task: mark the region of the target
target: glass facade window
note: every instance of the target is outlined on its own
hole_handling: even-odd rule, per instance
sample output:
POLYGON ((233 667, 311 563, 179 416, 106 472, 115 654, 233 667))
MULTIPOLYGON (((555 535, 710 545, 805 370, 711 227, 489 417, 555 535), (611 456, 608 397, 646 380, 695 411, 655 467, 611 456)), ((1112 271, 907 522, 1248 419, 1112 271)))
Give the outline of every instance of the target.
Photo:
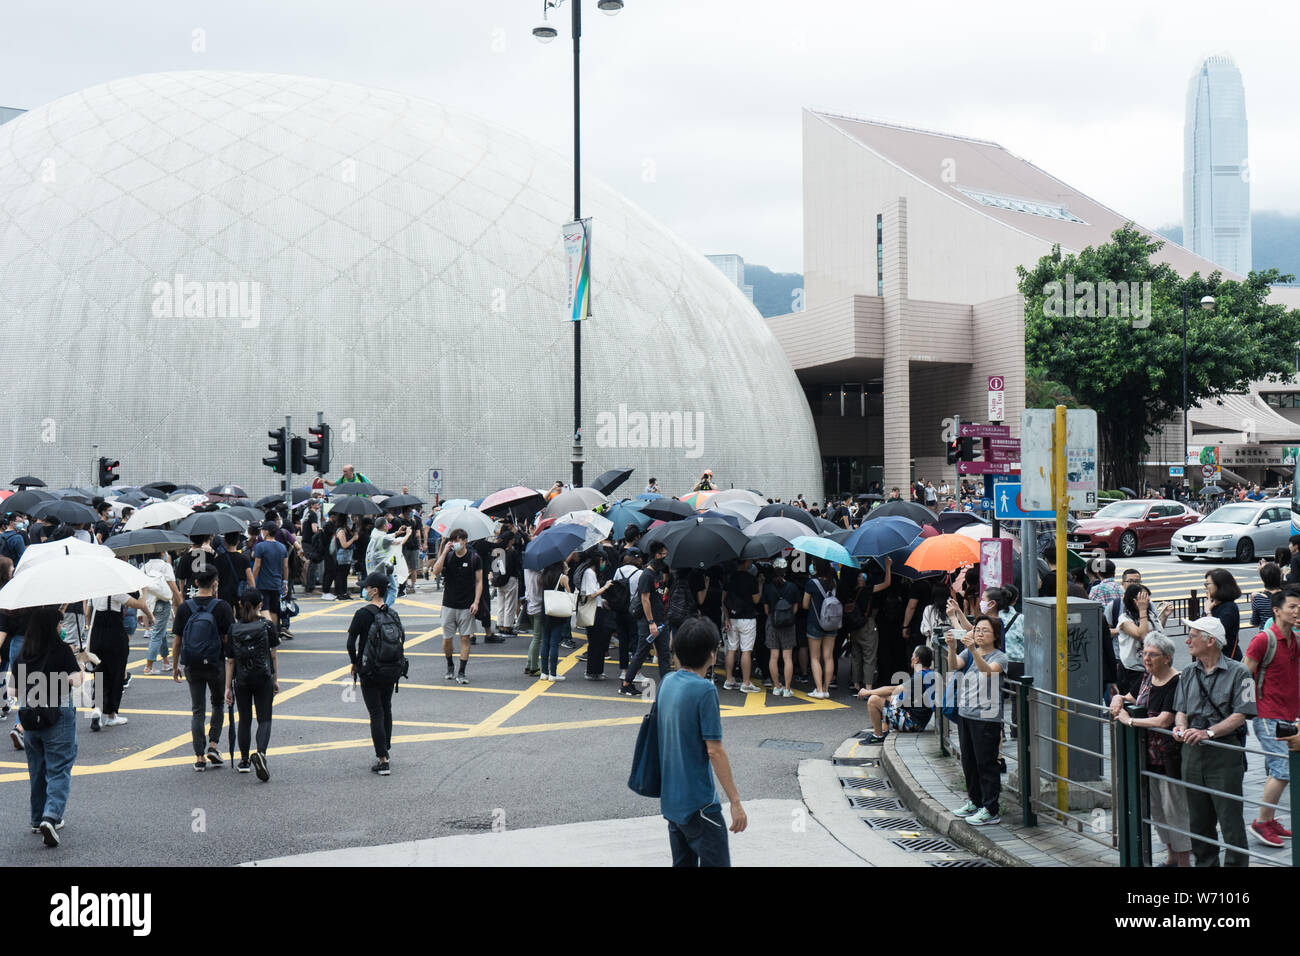
POLYGON ((1300 393, 1268 393, 1263 396, 1267 405, 1277 408, 1300 408, 1300 393))
POLYGON ((1067 207, 1061 204, 1014 197, 957 186, 957 190, 984 205, 1064 221, 1087 224, 1084 220, 1069 211, 1067 207))
POLYGON ((878 214, 876 218, 877 260, 877 296, 883 296, 883 214, 878 214))

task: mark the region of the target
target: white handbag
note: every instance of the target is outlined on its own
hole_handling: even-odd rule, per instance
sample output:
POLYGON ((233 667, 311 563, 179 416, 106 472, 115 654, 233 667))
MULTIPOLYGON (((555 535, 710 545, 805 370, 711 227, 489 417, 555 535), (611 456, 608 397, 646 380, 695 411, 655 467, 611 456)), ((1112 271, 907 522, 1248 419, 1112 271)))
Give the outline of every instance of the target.
POLYGON ((574 614, 577 608, 577 596, 571 592, 560 590, 546 590, 544 594, 544 607, 545 615, 550 617, 567 618, 574 614))
POLYGON ((578 626, 586 628, 594 625, 599 602, 599 598, 592 597, 578 604, 576 612, 576 621, 578 626))

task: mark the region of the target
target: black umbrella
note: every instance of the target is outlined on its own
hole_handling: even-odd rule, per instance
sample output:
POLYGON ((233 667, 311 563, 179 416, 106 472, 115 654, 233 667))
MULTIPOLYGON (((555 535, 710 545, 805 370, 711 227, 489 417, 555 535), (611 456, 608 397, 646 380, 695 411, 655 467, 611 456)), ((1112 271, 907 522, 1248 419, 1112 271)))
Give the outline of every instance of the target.
POLYGON ((784 503, 774 503, 763 506, 759 511, 756 520, 761 520, 768 517, 785 517, 800 522, 812 530, 813 534, 818 534, 819 529, 813 516, 803 509, 784 503))
POLYGON ((123 494, 119 494, 116 499, 120 503, 138 508, 143 506, 148 503, 151 499, 147 496, 137 491, 133 491, 123 494))
POLYGON ((45 501, 29 513, 34 517, 47 518, 53 517, 62 522, 70 524, 92 524, 98 520, 98 516, 94 510, 87 506, 76 502, 64 500, 45 501))
POLYGON ((1225 493, 1223 488, 1216 484, 1212 484, 1202 487, 1200 494, 1203 496, 1209 496, 1224 495, 1225 493))
POLYGON ((52 493, 58 497, 63 498, 74 497, 83 498, 89 501, 100 494, 100 490, 81 487, 68 487, 66 488, 56 489, 52 493))
POLYGON ((103 543, 117 554, 128 555, 154 554, 191 548, 191 540, 185 535, 157 528, 148 528, 121 533, 110 537, 103 543))
POLYGON ((340 482, 334 487, 333 495, 356 496, 360 495, 367 496, 385 494, 382 490, 367 482, 340 482))
POLYGON ((373 516, 382 514, 382 510, 378 504, 368 498, 355 495, 348 495, 335 501, 331 507, 331 514, 336 513, 347 515, 373 516))
POLYGON ((265 520, 266 516, 264 511, 253 507, 240 505, 236 505, 223 509, 225 513, 232 514, 238 518, 250 522, 255 522, 259 523, 265 520))
POLYGON ((425 501, 417 496, 408 494, 399 494, 388 498, 381 504, 385 510, 397 508, 404 508, 424 505, 425 501))
POLYGON ((23 476, 13 480, 11 484, 21 490, 26 488, 33 487, 41 488, 46 487, 46 483, 40 479, 32 476, 23 476))
POLYGON ((247 493, 240 486, 232 484, 220 485, 208 490, 206 494, 227 497, 234 497, 238 498, 247 497, 247 493))
MULTIPOLYGON (((251 504, 255 507, 263 509, 274 506, 284 504, 284 492, 264 496, 251 504)), ((290 491, 292 504, 296 505, 311 497, 311 489, 295 488, 290 491)))
POLYGON ((1138 497, 1137 493, 1133 490, 1129 488, 1124 486, 1120 486, 1118 490, 1125 494, 1129 498, 1133 499, 1138 497))
POLYGON ((649 502, 642 509, 643 513, 653 518, 670 522, 676 521, 694 514, 694 509, 684 502, 670 498, 660 498, 649 502))
MULTIPOLYGON (((789 541, 776 534, 761 534, 750 539, 749 544, 745 545, 740 554, 742 559, 765 559, 774 557, 790 547, 789 541)), ((849 531, 845 531, 846 536, 849 531)))
POLYGON ((887 502, 871 510, 864 520, 871 520, 892 515, 900 516, 916 522, 921 525, 929 524, 933 526, 938 517, 931 510, 917 503, 896 500, 887 502))
POLYGON ((156 481, 140 486, 141 491, 156 497, 164 498, 177 490, 177 484, 166 481, 156 481))
POLYGON ((33 489, 28 489, 16 493, 5 500, 1 506, 7 512, 30 514, 34 508, 45 502, 58 500, 57 496, 49 492, 33 489))
POLYGON ((932 524, 940 533, 954 533, 960 528, 972 524, 985 524, 982 520, 974 514, 966 512, 942 512, 932 524))
POLYGON ((181 520, 175 527, 175 532, 186 535, 223 535, 234 532, 247 533, 247 523, 226 511, 219 510, 192 514, 181 520))
POLYGON ((669 550, 669 567, 674 568, 706 569, 725 562, 738 559, 744 548, 754 540, 724 522, 702 519, 680 523, 663 539, 669 550))
POLYGON ((873 493, 867 493, 855 496, 855 500, 862 501, 884 501, 884 495, 873 493))
POLYGON ((615 489, 624 483, 631 475, 635 469, 615 469, 604 472, 587 486, 608 495, 615 489))
POLYGON ((815 527, 819 535, 825 535, 832 534, 841 530, 846 530, 842 526, 819 516, 812 516, 815 523, 815 527))

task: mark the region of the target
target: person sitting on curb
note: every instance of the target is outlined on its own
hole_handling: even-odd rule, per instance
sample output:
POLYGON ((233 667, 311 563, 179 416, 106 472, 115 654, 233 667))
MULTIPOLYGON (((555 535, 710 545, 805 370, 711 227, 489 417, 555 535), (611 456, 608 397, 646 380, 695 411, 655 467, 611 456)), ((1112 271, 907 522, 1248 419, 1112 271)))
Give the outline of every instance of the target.
POLYGON ((866 742, 870 744, 884 743, 888 732, 884 724, 901 732, 919 732, 925 729, 932 715, 932 707, 928 706, 935 698, 935 677, 932 669, 933 651, 929 646, 919 645, 914 649, 911 659, 912 678, 905 683, 871 689, 864 688, 858 694, 858 698, 867 700, 873 732, 866 742))

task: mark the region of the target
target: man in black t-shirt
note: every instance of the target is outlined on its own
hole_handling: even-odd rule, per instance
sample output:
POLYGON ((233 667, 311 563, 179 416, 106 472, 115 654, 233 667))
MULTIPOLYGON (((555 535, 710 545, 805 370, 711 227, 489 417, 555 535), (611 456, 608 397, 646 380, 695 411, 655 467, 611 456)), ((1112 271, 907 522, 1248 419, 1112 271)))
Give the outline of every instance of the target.
POLYGON ((383 570, 372 572, 363 583, 361 589, 368 602, 356 611, 349 627, 347 638, 347 650, 351 663, 351 672, 354 679, 360 678, 363 699, 369 714, 372 738, 377 760, 370 770, 382 776, 390 775, 389 757, 392 731, 392 698, 397 681, 383 682, 359 674, 359 668, 366 641, 376 618, 384 604, 389 585, 388 575, 383 570))
POLYGON ((200 610, 211 610, 220 642, 220 654, 213 665, 184 664, 184 673, 189 685, 191 701, 191 731, 196 760, 194 767, 196 773, 206 768, 205 760, 215 765, 223 764, 219 745, 224 713, 225 667, 224 660, 229 647, 229 635, 234 622, 234 615, 230 604, 216 596, 217 568, 210 562, 205 569, 195 572, 192 579, 197 589, 197 596, 182 603, 175 616, 173 651, 173 681, 180 682, 184 658, 182 649, 185 629, 191 617, 200 610), (209 694, 211 702, 210 728, 206 736, 207 746, 204 750, 204 690, 209 694))
POLYGON ((431 572, 435 578, 441 573, 444 577, 443 608, 441 622, 444 634, 443 651, 447 661, 446 679, 463 684, 470 683, 465 673, 469 657, 474 621, 483 598, 483 564, 477 552, 470 548, 466 531, 458 528, 451 531, 443 545, 431 572), (454 669, 452 638, 460 636, 460 654, 459 671, 454 669))
POLYGON ((756 576, 749 572, 750 560, 740 561, 737 568, 727 579, 723 604, 724 632, 726 640, 725 675, 724 689, 731 690, 738 689, 745 693, 762 693, 764 689, 751 683, 753 655, 757 634, 757 605, 761 598, 756 576), (733 678, 736 650, 741 652, 742 683, 737 685, 733 678))
POLYGON ((638 639, 635 653, 629 663, 624 681, 617 692, 623 696, 642 696, 635 686, 638 671, 649 654, 650 648, 654 646, 661 681, 669 671, 671 658, 670 631, 667 620, 667 596, 669 577, 667 562, 667 547, 661 542, 655 542, 651 548, 651 561, 638 577, 637 594, 632 596, 632 612, 635 619, 638 639))

